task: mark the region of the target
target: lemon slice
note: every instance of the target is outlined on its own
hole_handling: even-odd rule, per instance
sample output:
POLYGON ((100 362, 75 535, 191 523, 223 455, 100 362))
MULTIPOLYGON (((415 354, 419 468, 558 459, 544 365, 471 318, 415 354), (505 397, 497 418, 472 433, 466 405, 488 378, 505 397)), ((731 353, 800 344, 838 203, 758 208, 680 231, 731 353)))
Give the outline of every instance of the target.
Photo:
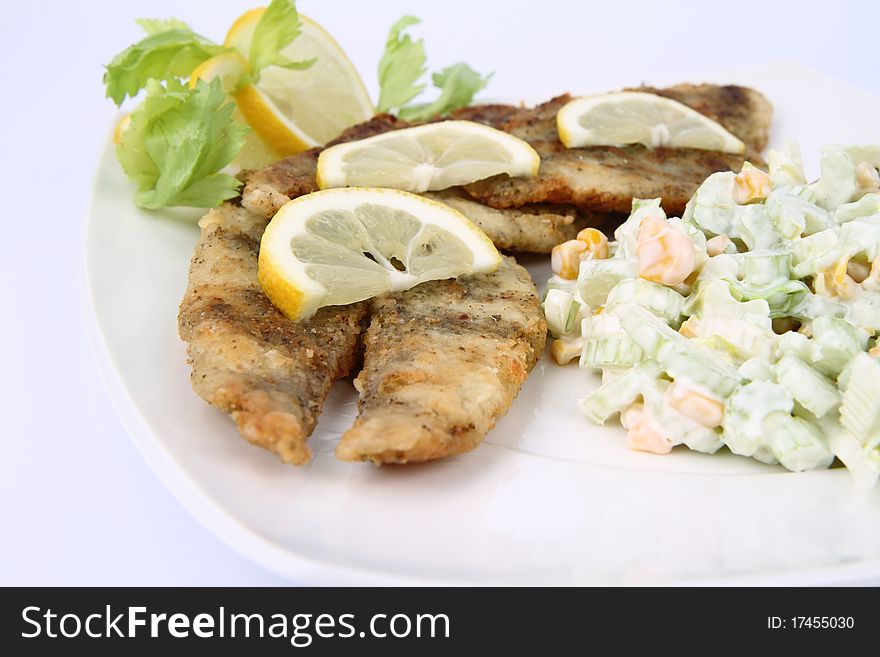
POLYGON ((217 55, 205 61, 195 68, 190 75, 189 84, 190 88, 195 88, 199 79, 208 82, 219 77, 224 92, 231 95, 235 92, 241 81, 248 72, 249 65, 242 55, 234 51, 217 55))
POLYGON ((424 281, 452 278, 463 274, 493 272, 501 262, 501 257, 488 237, 462 214, 442 204, 409 193, 388 189, 350 188, 315 192, 288 202, 276 214, 267 227, 261 241, 258 276, 266 295, 291 320, 307 319, 323 306, 354 303, 386 292, 406 290, 424 281))
MULTIPOLYGON (((334 39, 317 23, 300 14, 302 32, 281 54, 294 61, 315 59, 315 63, 307 70, 290 70, 274 66, 263 68, 257 84, 247 84, 236 90, 235 99, 242 116, 265 143, 283 157, 324 143, 334 138, 346 128, 369 119, 374 113, 369 96, 356 70, 334 39)), ((227 34, 225 45, 237 48, 246 61, 256 26, 266 8, 257 8, 247 12, 237 19, 227 34)))
MULTIPOLYGON (((249 64, 239 52, 233 51, 210 58, 197 67, 190 75, 190 87, 195 87, 199 79, 208 82, 219 76, 224 91, 228 94, 234 95, 244 77, 248 74, 249 64)), ((250 130, 245 137, 245 142, 233 161, 235 165, 243 169, 252 169, 261 168, 283 157, 282 153, 265 142, 256 130, 250 130)), ((247 120, 237 105, 232 115, 234 121, 241 124, 247 124, 247 120)))
POLYGON ((118 145, 122 143, 125 131, 130 127, 131 121, 131 113, 127 112, 120 117, 115 126, 112 139, 114 144, 118 145))
POLYGON ((620 92, 574 99, 561 108, 557 115, 557 125, 560 139, 567 148, 607 145, 641 144, 650 148, 663 147, 699 149, 741 154, 745 148, 744 143, 717 123, 689 107, 672 99, 644 92, 620 92))
POLYGON ((541 159, 528 143, 509 134, 482 124, 466 121, 444 121, 393 131, 358 141, 341 144, 326 149, 318 156, 317 181, 321 189, 348 186, 383 186, 417 193, 431 190, 440 190, 477 181, 495 175, 505 173, 511 176, 536 175, 541 159))

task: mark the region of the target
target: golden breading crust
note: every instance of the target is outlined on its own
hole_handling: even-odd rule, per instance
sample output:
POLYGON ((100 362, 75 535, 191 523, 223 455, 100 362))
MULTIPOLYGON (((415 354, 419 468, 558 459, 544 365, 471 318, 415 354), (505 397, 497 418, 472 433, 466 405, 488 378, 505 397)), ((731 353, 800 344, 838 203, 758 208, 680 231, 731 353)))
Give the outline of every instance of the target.
POLYGON ((294 323, 285 318, 264 295, 257 280, 257 261, 260 238, 268 220, 229 203, 209 212, 200 222, 201 232, 191 263, 188 288, 179 309, 179 334, 187 343, 194 390, 209 403, 230 414, 244 438, 276 453, 286 462, 297 464, 308 462, 310 454, 305 442, 312 432, 325 399, 335 381, 347 375, 358 361, 358 340, 369 304, 365 303, 324 308, 308 321, 294 323))
POLYGON ((759 152, 766 146, 773 108, 763 95, 752 89, 732 85, 685 84, 666 88, 641 87, 636 89, 671 98, 689 106, 716 121, 745 142, 747 153, 743 156, 692 149, 645 148, 639 145, 624 147, 598 147, 567 149, 560 143, 556 126, 556 114, 572 97, 566 93, 538 106, 513 113, 496 127, 528 141, 542 157, 538 176, 514 178, 502 175, 468 185, 464 188, 475 200, 495 208, 502 209, 537 203, 557 203, 573 205, 596 212, 628 213, 633 198, 662 198, 663 206, 669 214, 679 215, 701 182, 715 171, 739 170, 746 159, 759 166, 763 164, 759 152))
MULTIPOLYGON (((488 221, 482 227, 499 248, 516 252, 547 252, 545 240, 531 235, 545 233, 548 225, 556 225, 555 219, 533 212, 507 215, 507 209, 558 203, 568 208, 546 210, 549 215, 567 215, 572 207, 593 214, 585 223, 593 223, 596 213, 628 213, 633 198, 661 198, 668 214, 681 214, 687 201, 703 180, 716 171, 739 170, 746 158, 761 166, 760 152, 766 145, 773 110, 768 100, 756 90, 732 85, 686 84, 665 88, 642 87, 638 89, 679 100, 719 123, 746 142, 746 156, 691 149, 650 149, 640 146, 567 149, 559 142, 555 114, 572 96, 564 94, 532 108, 503 105, 481 105, 460 109, 451 118, 482 122, 527 140, 542 157, 538 176, 513 178, 503 175, 474 183, 464 188, 472 200, 502 211, 502 216, 477 213, 488 221), (501 220, 508 220, 517 225, 498 234, 494 230, 508 228, 501 220)), ((245 175, 242 205, 269 217, 288 200, 316 190, 315 173, 319 149, 314 149, 245 175)), ((385 114, 348 129, 332 144, 360 139, 411 125, 385 114)))
POLYGON ((486 233, 499 250, 512 253, 528 253, 549 254, 557 244, 575 238, 581 229, 603 223, 606 215, 580 210, 574 206, 541 204, 525 205, 521 207, 501 210, 484 205, 471 199, 460 190, 453 189, 440 192, 430 192, 422 195, 428 198, 440 202, 462 213, 486 233))
POLYGON ((599 213, 604 212, 626 213, 630 210, 633 198, 660 198, 667 214, 680 216, 687 202, 702 182, 715 171, 740 170, 744 161, 742 156, 695 149, 646 148, 641 146, 566 149, 560 146, 552 153, 550 144, 532 143, 543 155, 538 175, 528 178, 512 178, 505 175, 497 176, 465 186, 466 192, 476 201, 499 209, 514 208, 533 203, 544 203, 574 205, 599 213))
POLYGON ((344 434, 335 452, 340 459, 350 461, 371 461, 377 464, 418 462, 460 454, 475 448, 509 407, 543 350, 547 330, 536 289, 527 271, 508 256, 495 273, 425 283, 403 293, 373 300, 370 326, 366 333, 364 367, 354 382, 360 393, 359 415, 353 427, 344 434))

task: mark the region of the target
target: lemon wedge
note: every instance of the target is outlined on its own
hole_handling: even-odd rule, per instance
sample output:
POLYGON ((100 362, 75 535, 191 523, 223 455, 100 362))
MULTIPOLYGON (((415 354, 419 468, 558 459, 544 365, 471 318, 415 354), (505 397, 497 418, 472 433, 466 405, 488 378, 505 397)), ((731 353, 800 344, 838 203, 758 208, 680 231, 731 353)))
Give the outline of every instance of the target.
POLYGON ((131 121, 131 113, 127 112, 120 117, 115 126, 112 139, 114 144, 118 145, 122 143, 123 137, 126 130, 130 127, 131 121))
MULTIPOLYGON (((337 43, 319 24, 300 14, 302 32, 281 54, 292 60, 299 61, 315 58, 315 63, 306 70, 290 70, 275 66, 266 67, 261 72, 258 83, 241 85, 235 92, 235 99, 242 116, 264 142, 282 157, 325 143, 349 126, 368 120, 374 112, 369 96, 356 70, 337 43)), ((225 46, 235 47, 246 62, 256 26, 266 8, 258 8, 246 12, 235 21, 225 39, 225 46)))
POLYGON ((369 188, 348 188, 315 192, 290 201, 278 211, 267 227, 262 238, 259 258, 258 277, 266 296, 291 320, 307 319, 323 306, 354 303, 386 292, 406 290, 424 281, 452 278, 464 274, 492 272, 500 265, 501 257, 488 237, 462 214, 435 201, 397 190, 369 188))
POLYGON ((560 139, 567 148, 607 145, 641 144, 647 147, 691 148, 741 154, 745 149, 743 142, 717 123, 689 107, 672 99, 644 92, 620 92, 574 99, 561 108, 557 115, 557 125, 560 139))
POLYGON ((380 186, 418 193, 431 190, 440 190, 477 181, 495 175, 505 173, 511 176, 527 176, 537 174, 541 158, 528 143, 509 134, 482 124, 466 121, 444 121, 393 131, 358 141, 341 144, 326 149, 318 156, 317 181, 321 189, 350 186, 380 186))
POLYGON ((189 84, 190 88, 195 88, 199 80, 209 82, 219 77, 224 92, 230 95, 234 94, 237 88, 249 70, 248 63, 241 54, 235 51, 229 51, 215 56, 205 61, 195 68, 190 75, 189 84))
MULTIPOLYGON (((194 88, 199 80, 207 82, 219 77, 224 91, 232 98, 249 71, 249 64, 239 52, 234 51, 218 55, 207 60, 191 72, 189 84, 194 88)), ((233 161, 235 165, 243 169, 252 169, 261 168, 281 158, 283 154, 265 142, 256 130, 250 130, 245 137, 245 142, 233 161)), ((247 120, 237 105, 232 114, 233 121, 247 125, 247 120)))

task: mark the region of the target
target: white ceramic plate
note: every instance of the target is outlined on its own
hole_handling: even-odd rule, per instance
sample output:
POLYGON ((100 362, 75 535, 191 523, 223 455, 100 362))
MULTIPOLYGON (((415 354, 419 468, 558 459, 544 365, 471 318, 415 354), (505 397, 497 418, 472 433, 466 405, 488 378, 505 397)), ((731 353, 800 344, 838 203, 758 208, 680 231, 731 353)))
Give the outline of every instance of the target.
MULTIPOLYGON (((661 457, 628 450, 620 427, 596 428, 579 415, 574 405, 597 381, 574 366, 560 369, 545 358, 531 375, 512 408, 480 448, 466 455, 433 464, 387 468, 339 463, 332 455, 333 443, 354 418, 356 397, 350 382, 339 383, 328 400, 311 443, 316 459, 303 469, 281 464, 274 455, 243 442, 229 419, 192 393, 184 346, 177 336, 176 316, 197 231, 194 212, 139 212, 131 202, 132 188, 119 169, 109 142, 97 172, 87 236, 87 304, 98 360, 118 410, 146 459, 183 504, 221 539, 251 559, 280 574, 312 583, 616 584, 691 583, 815 583, 880 581, 880 490, 856 493, 845 470, 795 474, 727 454, 711 457, 683 450, 661 457)), ((801 67, 777 65, 713 76, 716 81, 749 84, 764 91, 776 106, 773 143, 797 138, 813 171, 823 142, 879 142, 880 99, 801 67)), ((549 273, 545 257, 526 261, 539 285, 549 273)))

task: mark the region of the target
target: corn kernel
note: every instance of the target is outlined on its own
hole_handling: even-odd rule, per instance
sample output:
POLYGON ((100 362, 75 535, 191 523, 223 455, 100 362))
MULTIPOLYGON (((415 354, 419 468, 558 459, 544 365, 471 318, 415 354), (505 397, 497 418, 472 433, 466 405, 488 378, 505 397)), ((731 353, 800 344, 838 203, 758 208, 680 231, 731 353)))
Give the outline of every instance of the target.
POLYGON ((723 420, 724 408, 722 402, 710 396, 677 383, 672 383, 667 391, 665 399, 667 404, 676 411, 707 428, 713 428, 719 426, 723 420))
POLYGON ((752 168, 744 168, 735 178, 733 197, 734 202, 741 205, 764 201, 772 190, 772 185, 771 180, 768 174, 760 169, 752 168))
POLYGON ((683 232, 674 228, 660 217, 648 216, 642 222, 639 228, 637 243, 637 253, 639 261, 639 276, 647 280, 672 286, 683 283, 693 271, 695 266, 695 250, 689 237, 683 232))
POLYGON ((871 273, 871 266, 865 263, 853 260, 848 262, 846 269, 846 274, 856 283, 861 283, 867 279, 871 273))
POLYGON ((826 286, 831 293, 843 299, 848 299, 852 297, 855 292, 856 285, 854 280, 848 276, 847 272, 849 261, 845 258, 837 262, 832 271, 830 283, 826 278, 826 286))
POLYGON ((635 402, 621 412, 620 418, 622 426, 626 429, 630 429, 634 424, 634 423, 640 419, 645 409, 644 404, 640 402, 635 402))
POLYGON ((673 446, 671 441, 664 435, 654 421, 650 413, 640 402, 632 405, 622 413, 621 418, 624 427, 628 429, 627 437, 628 445, 631 449, 659 454, 665 454, 670 452, 673 446))
POLYGON ((606 236, 600 231, 594 228, 586 228, 577 233, 577 240, 584 242, 587 246, 587 250, 593 259, 607 259, 609 254, 608 241, 606 236))
POLYGON ((696 338, 699 334, 699 318, 695 316, 690 316, 687 320, 683 322, 678 332, 685 337, 690 338, 696 338))
POLYGON ((555 339, 551 345, 551 355, 556 363, 560 365, 564 365, 569 363, 575 358, 579 357, 583 348, 583 339, 555 339))
POLYGON ((577 279, 581 257, 587 252, 587 246, 583 241, 577 240, 569 240, 554 247, 551 253, 551 267, 554 274, 564 279, 571 280, 577 279))
POLYGON ((880 285, 880 257, 873 259, 870 268, 870 272, 868 277, 864 282, 870 287, 875 287, 880 285))
POLYGON ((858 187, 858 192, 863 193, 870 193, 880 191, 880 175, 877 170, 870 164, 866 162, 861 162, 856 167, 856 179, 858 187))
POLYGON ((880 358, 880 345, 875 345, 868 350, 868 355, 872 357, 873 358, 880 358))
POLYGON ((708 240, 706 245, 707 247, 707 254, 710 256, 716 256, 725 253, 728 246, 732 244, 732 240, 726 235, 722 234, 713 237, 708 240))

